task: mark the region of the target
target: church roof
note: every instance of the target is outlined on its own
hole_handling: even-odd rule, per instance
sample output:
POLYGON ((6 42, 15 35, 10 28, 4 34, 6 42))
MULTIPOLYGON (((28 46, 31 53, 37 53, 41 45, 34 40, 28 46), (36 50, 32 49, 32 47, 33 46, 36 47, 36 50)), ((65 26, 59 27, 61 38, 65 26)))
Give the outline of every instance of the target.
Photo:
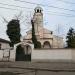
POLYGON ((46 34, 50 34, 54 31, 51 31, 45 28, 43 28, 43 32, 46 34))
MULTIPOLYGON (((49 38, 53 38, 52 35, 53 32, 48 30, 49 29, 44 28, 42 29, 37 33, 36 34, 38 38, 45 38, 43 39, 49 38)), ((31 29, 28 31, 27 32, 27 36, 25 36, 25 40, 26 38, 29 39, 32 37, 30 36, 32 32, 31 29)))
POLYGON ((10 43, 10 41, 0 38, 0 42, 6 43, 10 43))
POLYGON ((63 37, 55 35, 53 35, 54 38, 59 39, 63 39, 63 37))
MULTIPOLYGON (((42 32, 43 30, 43 34, 50 34, 54 31, 51 31, 45 28, 43 28, 42 32)), ((32 31, 31 28, 28 32, 27 30, 27 34, 30 33, 31 35, 32 31)), ((40 32, 41 32, 41 31, 40 30, 40 32)))

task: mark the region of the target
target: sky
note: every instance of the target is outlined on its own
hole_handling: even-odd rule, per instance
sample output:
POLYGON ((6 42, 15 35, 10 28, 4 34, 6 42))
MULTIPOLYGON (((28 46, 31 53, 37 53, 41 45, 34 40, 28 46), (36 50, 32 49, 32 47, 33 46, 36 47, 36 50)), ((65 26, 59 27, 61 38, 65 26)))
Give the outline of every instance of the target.
POLYGON ((70 27, 73 27, 75 30, 75 0, 0 0, 0 38, 2 38, 8 40, 9 40, 8 36, 6 35, 7 25, 10 20, 15 19, 16 19, 16 15, 17 17, 21 12, 21 16, 19 17, 20 19, 21 35, 24 36, 26 35, 26 31, 28 31, 31 27, 30 20, 32 17, 34 13, 34 10, 36 6, 39 6, 43 8, 43 15, 44 17, 43 22, 43 26, 49 30, 53 31, 54 35, 62 36, 64 39, 70 27), (6 20, 5 22, 3 18, 7 19, 6 20), (29 2, 31 3, 26 3, 29 2), (11 6, 12 5, 14 6, 11 6))

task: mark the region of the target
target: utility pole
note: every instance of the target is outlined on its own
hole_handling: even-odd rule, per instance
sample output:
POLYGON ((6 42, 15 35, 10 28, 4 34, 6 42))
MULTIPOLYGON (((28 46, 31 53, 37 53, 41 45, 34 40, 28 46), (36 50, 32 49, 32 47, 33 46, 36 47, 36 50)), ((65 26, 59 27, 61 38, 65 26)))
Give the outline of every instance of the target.
POLYGON ((59 49, 59 32, 60 34, 59 29, 59 25, 58 23, 57 30, 57 43, 59 49))

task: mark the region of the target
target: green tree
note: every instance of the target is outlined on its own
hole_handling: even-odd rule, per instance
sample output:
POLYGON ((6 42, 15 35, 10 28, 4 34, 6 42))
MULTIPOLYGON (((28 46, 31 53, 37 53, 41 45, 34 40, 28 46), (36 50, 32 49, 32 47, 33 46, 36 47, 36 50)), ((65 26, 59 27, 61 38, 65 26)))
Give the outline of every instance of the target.
POLYGON ((38 41, 37 40, 35 33, 34 23, 32 19, 31 21, 32 27, 32 41, 34 44, 34 48, 41 48, 41 43, 38 41))
POLYGON ((67 34, 67 38, 66 36, 67 40, 67 42, 66 40, 68 48, 75 48, 75 30, 72 28, 70 28, 67 34))
POLYGON ((7 27, 7 31, 6 32, 9 38, 11 43, 10 42, 10 46, 12 46, 13 48, 14 44, 15 44, 20 42, 20 38, 21 36, 20 31, 20 27, 19 20, 12 19, 8 24, 7 27))

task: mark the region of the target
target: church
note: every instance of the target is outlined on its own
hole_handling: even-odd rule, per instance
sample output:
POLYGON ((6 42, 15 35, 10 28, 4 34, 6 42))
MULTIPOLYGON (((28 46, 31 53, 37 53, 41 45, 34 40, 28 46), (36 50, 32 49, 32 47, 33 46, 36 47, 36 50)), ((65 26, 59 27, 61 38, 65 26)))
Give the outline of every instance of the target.
MULTIPOLYGON (((43 9, 41 7, 37 6, 34 10, 33 20, 34 22, 35 34, 37 39, 41 44, 41 48, 47 48, 45 49, 50 48, 64 48, 63 38, 53 34, 53 31, 51 31, 43 27, 43 9)), ((28 32, 27 30, 27 34, 24 38, 23 41, 27 42, 28 43, 32 43, 32 39, 31 41, 32 35, 32 31, 31 28, 28 32)))

